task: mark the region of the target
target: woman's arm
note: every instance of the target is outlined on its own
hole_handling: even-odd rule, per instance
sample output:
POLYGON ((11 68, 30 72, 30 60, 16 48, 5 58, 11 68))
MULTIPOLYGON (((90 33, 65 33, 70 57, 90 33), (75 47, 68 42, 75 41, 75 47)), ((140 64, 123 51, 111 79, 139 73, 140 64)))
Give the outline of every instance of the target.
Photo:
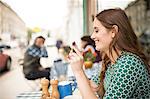
POLYGON ((79 50, 77 50, 77 49, 74 45, 73 48, 75 51, 76 52, 70 52, 69 57, 70 64, 72 68, 74 74, 76 78, 79 89, 83 98, 84 99, 97 99, 97 98, 94 92, 93 92, 91 87, 90 86, 89 80, 87 78, 82 68, 83 66, 83 57, 79 50))
POLYGON ((90 86, 92 89, 92 91, 97 92, 99 91, 100 86, 95 83, 94 81, 90 80, 89 83, 90 81, 90 86))
POLYGON ((97 99, 96 95, 95 94, 90 85, 90 83, 86 76, 85 77, 84 71, 80 71, 76 73, 75 74, 75 75, 79 89, 83 98, 84 99, 97 99))

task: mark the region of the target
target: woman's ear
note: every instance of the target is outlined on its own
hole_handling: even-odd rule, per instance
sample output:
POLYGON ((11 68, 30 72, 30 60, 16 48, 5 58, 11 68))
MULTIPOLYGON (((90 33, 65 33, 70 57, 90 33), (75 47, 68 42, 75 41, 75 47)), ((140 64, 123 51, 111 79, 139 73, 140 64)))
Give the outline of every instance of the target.
POLYGON ((116 34, 117 32, 118 34, 118 26, 117 25, 113 25, 112 28, 112 38, 114 38, 116 34))

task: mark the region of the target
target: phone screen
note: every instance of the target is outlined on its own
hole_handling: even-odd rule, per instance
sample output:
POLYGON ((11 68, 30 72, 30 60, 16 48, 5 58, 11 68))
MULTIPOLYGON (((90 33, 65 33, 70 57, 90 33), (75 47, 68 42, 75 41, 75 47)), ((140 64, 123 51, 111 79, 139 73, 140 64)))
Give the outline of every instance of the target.
MULTIPOLYGON (((77 44, 74 42, 71 44, 74 46, 77 44)), ((73 52, 75 52, 76 53, 74 49, 73 48, 73 52)))

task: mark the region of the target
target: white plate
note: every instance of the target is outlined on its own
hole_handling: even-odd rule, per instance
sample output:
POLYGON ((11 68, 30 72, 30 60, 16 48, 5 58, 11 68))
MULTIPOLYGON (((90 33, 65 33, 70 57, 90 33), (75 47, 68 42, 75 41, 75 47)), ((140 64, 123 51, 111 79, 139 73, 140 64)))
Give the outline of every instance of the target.
POLYGON ((82 97, 78 95, 72 95, 64 97, 64 99, 82 99, 82 97))

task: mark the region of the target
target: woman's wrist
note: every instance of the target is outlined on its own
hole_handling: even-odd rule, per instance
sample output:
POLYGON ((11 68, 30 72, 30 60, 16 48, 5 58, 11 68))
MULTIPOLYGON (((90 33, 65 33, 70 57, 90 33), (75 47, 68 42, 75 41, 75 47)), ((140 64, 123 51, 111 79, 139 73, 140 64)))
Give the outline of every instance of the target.
POLYGON ((81 77, 84 73, 85 72, 81 69, 82 70, 74 71, 74 75, 77 76, 81 77))

